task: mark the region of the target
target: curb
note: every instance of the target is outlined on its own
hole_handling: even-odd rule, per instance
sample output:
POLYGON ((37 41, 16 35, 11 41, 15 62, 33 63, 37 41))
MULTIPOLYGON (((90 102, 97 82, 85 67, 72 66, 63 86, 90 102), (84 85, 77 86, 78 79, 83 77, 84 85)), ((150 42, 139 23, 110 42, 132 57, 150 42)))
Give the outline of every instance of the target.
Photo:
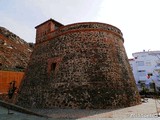
POLYGON ((11 110, 17 111, 23 113, 37 116, 41 117, 50 118, 49 116, 44 115, 34 112, 31 111, 25 108, 18 106, 14 104, 8 103, 0 100, 0 106, 7 108, 11 110))

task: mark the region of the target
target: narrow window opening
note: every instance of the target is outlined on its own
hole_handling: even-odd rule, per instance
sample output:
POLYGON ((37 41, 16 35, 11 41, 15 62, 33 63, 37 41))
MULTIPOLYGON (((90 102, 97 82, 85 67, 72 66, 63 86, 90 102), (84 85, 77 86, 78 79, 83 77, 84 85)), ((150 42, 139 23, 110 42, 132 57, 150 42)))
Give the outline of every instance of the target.
POLYGON ((52 63, 51 66, 51 72, 55 72, 56 66, 57 63, 52 63))

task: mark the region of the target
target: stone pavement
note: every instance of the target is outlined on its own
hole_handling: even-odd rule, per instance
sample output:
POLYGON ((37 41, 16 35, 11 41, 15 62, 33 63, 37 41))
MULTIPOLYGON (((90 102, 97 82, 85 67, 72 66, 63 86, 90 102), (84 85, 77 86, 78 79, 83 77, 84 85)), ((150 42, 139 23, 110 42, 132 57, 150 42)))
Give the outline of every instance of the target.
POLYGON ((0 106, 0 120, 45 120, 46 118, 36 116, 32 115, 30 115, 18 112, 14 111, 9 110, 11 111, 9 112, 14 114, 8 114, 8 109, 0 106))
POLYGON ((157 109, 160 112, 160 100, 156 102, 157 104, 157 108, 156 107, 155 100, 153 99, 148 99, 148 102, 142 103, 142 104, 130 107, 113 110, 97 109, 92 110, 78 109, 52 109, 34 110, 34 111, 39 113, 47 115, 53 118, 60 119, 60 118, 77 119, 81 120, 86 119, 104 119, 108 118, 112 119, 116 120, 115 119, 119 120, 120 119, 127 119, 125 120, 132 119, 160 119, 160 117, 157 117, 157 109))
POLYGON ((140 105, 114 110, 96 109, 92 110, 76 109, 40 109, 42 110, 35 109, 32 111, 40 113, 41 114, 50 116, 52 118, 49 118, 37 116, 27 114, 14 111, 11 111, 15 114, 7 114, 8 112, 7 108, 1 107, 0 105, 0 120, 48 120, 63 119, 67 120, 68 119, 87 120, 89 119, 94 120, 106 119, 113 120, 133 120, 131 119, 138 120, 159 120, 160 118, 160 117, 155 116, 157 115, 157 110, 160 112, 160 99, 157 103, 157 109, 156 108, 155 100, 153 99, 149 99, 148 102, 140 104, 140 105))

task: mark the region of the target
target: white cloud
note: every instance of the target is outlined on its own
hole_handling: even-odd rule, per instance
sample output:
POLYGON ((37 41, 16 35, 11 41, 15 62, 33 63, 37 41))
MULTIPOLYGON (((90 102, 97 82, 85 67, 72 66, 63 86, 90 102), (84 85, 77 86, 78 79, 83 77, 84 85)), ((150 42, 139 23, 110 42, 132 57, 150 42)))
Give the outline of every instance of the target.
POLYGON ((51 18, 52 18, 66 25, 72 23, 86 21, 93 21, 102 22, 114 25, 120 29, 124 35, 124 43, 128 56, 131 57, 132 53, 141 51, 144 49, 149 50, 147 49, 156 50, 160 49, 158 42, 160 38, 159 34, 160 22, 159 13, 160 9, 159 5, 160 1, 158 0, 22 0, 14 0, 11 4, 2 5, 6 7, 1 7, 0 14, 0 26, 6 27, 24 39, 28 41, 34 42, 35 36, 35 32, 34 27, 39 24, 51 18))

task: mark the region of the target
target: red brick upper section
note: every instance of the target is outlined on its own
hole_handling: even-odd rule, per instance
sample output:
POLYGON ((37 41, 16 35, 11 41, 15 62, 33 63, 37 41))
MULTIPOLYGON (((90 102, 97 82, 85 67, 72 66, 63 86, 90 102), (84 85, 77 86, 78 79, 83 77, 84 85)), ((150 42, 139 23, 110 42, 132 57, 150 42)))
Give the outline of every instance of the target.
POLYGON ((36 44, 38 44, 49 40, 54 38, 55 37, 65 34, 69 32, 87 31, 89 30, 90 31, 103 31, 110 32, 118 36, 123 39, 123 35, 121 31, 116 27, 109 24, 94 22, 85 22, 72 24, 64 26, 65 25, 60 24, 60 23, 55 21, 52 19, 49 20, 35 27, 37 29, 36 34, 36 44))
POLYGON ((41 24, 35 27, 36 29, 36 43, 40 43, 47 39, 47 35, 51 32, 52 32, 58 28, 64 25, 62 25, 62 24, 52 19, 50 19, 41 24))

